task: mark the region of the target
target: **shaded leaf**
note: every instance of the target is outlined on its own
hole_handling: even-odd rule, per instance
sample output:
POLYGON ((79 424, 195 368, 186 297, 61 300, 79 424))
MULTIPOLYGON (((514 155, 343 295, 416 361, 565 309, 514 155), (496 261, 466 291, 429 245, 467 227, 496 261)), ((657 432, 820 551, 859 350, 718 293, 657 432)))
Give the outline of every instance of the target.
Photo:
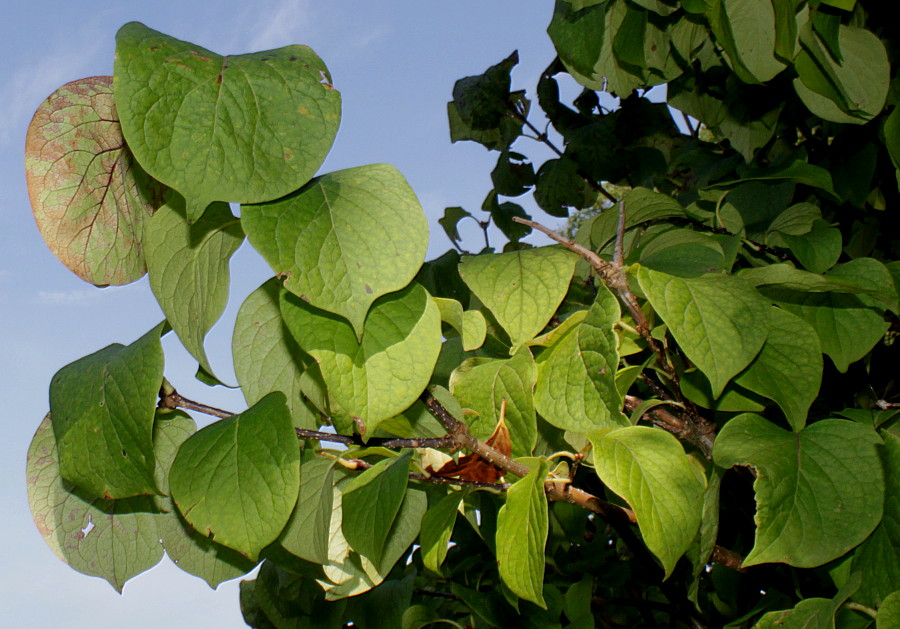
POLYGON ((156 404, 163 377, 164 359, 159 337, 165 323, 161 323, 129 346, 114 344, 65 366, 55 374, 50 384, 50 406, 53 419, 53 429, 59 450, 60 471, 63 478, 83 488, 91 494, 108 499, 155 493, 157 489, 154 474, 156 463, 153 451, 153 427, 156 404))
POLYGON ((308 561, 321 564, 328 563, 328 544, 332 513, 335 459, 322 456, 316 456, 305 449, 300 468, 300 482, 297 502, 293 514, 279 540, 280 544, 290 553, 308 561))
POLYGON ((426 568, 437 574, 441 574, 440 568, 446 556, 456 517, 462 496, 461 492, 451 492, 442 498, 424 514, 421 525, 420 540, 423 563, 426 568))
POLYGON ((184 199, 173 192, 145 227, 144 242, 151 288, 168 321, 185 347, 205 371, 212 374, 212 370, 204 348, 204 337, 222 314, 227 304, 230 278, 229 260, 243 242, 244 236, 239 219, 232 215, 225 203, 213 203, 196 223, 189 223, 185 214, 184 199))
POLYGON ((179 191, 187 200, 187 220, 194 222, 212 201, 254 203, 272 200, 296 190, 315 174, 332 145, 340 118, 340 94, 330 85, 331 78, 323 61, 308 47, 296 45, 263 52, 224 57, 196 45, 169 37, 135 21, 122 26, 116 37, 115 92, 124 136, 143 167, 155 178, 179 191))

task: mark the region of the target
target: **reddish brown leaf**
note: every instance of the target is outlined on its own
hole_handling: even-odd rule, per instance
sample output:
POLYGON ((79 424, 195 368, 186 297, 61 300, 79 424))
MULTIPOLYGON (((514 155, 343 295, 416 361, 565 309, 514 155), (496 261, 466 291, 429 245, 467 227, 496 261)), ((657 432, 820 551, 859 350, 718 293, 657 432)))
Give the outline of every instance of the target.
MULTIPOLYGON (((426 471, 436 476, 448 478, 456 478, 468 481, 477 482, 496 483, 505 474, 504 470, 485 460, 476 454, 470 454, 459 457, 458 461, 449 461, 436 471, 431 470, 429 466, 426 471)), ((502 416, 490 437, 485 443, 506 456, 510 456, 512 447, 509 431, 502 416)))

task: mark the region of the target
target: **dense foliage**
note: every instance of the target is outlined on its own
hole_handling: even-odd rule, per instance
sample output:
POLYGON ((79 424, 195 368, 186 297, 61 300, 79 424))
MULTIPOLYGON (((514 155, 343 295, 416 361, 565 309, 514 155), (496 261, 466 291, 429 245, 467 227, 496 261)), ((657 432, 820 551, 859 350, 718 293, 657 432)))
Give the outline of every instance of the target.
POLYGON ((50 248, 75 274, 96 285, 128 284, 146 274, 166 320, 127 345, 111 345, 60 369, 50 383, 50 408, 29 449, 28 486, 33 517, 50 547, 76 570, 105 578, 117 589, 167 555, 214 587, 263 563, 256 578, 240 584, 243 615, 252 627, 592 627, 897 627, 900 619, 900 404, 895 397, 898 329, 900 124, 894 66, 899 40, 885 3, 857 0, 558 0, 548 31, 558 53, 531 94, 511 88, 517 54, 456 84, 448 111, 452 141, 476 141, 499 156, 481 214, 449 207, 441 223, 455 248, 426 263, 427 223, 412 189, 391 165, 370 165, 316 176, 338 128, 341 99, 322 60, 304 46, 226 57, 130 22, 118 32, 114 77, 94 77, 63 85, 40 107, 27 134, 26 171, 36 221, 50 248), (249 408, 235 415, 183 397, 165 378, 160 336, 173 331, 199 364, 198 378, 217 384, 203 341, 229 300, 229 258, 246 238, 271 266, 275 276, 243 299, 233 335, 234 369, 249 408), (470 255, 456 228, 462 219, 498 227, 509 242, 470 255), (552 217, 576 217, 573 240, 548 230, 511 199, 528 194, 552 217), (535 141, 553 150, 555 157, 537 165, 526 154, 535 141), (536 248, 522 241, 537 229, 559 244, 536 248), (665 84, 669 106, 646 98, 651 87, 665 84), (185 409, 218 418, 199 431, 185 409))

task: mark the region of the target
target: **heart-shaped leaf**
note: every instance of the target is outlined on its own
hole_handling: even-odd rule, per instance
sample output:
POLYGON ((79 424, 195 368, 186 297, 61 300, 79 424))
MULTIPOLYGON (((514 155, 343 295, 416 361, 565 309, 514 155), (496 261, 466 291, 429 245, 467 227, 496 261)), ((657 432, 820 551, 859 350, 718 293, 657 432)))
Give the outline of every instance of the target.
POLYGON ((838 557, 864 540, 881 520, 885 490, 881 463, 876 446, 881 440, 873 429, 856 422, 832 419, 816 422, 797 432, 786 431, 756 415, 744 414, 730 420, 717 437, 713 453, 716 464, 726 468, 736 465, 750 465, 759 471, 754 486, 757 504, 756 524, 757 528, 754 546, 743 562, 744 567, 769 562, 781 562, 798 567, 815 567, 838 557))
POLYGON ((156 464, 153 447, 153 426, 157 399, 163 376, 164 359, 160 341, 162 323, 129 346, 114 344, 65 366, 54 375, 50 388, 50 400, 53 428, 60 454, 60 468, 63 478, 83 488, 93 495, 108 499, 155 493, 157 489, 154 474, 156 464))
POLYGON ((318 308, 341 315, 350 321, 359 338, 370 305, 379 297, 407 286, 422 264, 427 246, 428 225, 418 200, 403 176, 393 166, 378 164, 329 173, 315 179, 294 194, 274 202, 243 208, 242 221, 250 242, 264 257, 278 275, 286 278, 285 288, 318 308))
POLYGON ((38 108, 27 131, 25 154, 26 176, 32 208, 41 234, 55 256, 82 279, 98 286, 127 284, 140 278, 145 272, 144 251, 141 240, 143 224, 162 202, 162 186, 148 177, 135 161, 123 138, 113 97, 113 77, 97 76, 68 83, 57 90, 38 108))
POLYGON ((375 303, 365 322, 361 341, 357 341, 356 333, 346 320, 313 307, 290 293, 282 293, 281 310, 284 321, 300 347, 317 361, 332 402, 332 411, 336 414, 341 429, 350 429, 350 418, 360 418, 369 433, 373 432, 380 422, 401 412, 411 405, 428 384, 441 347, 440 315, 437 307, 423 287, 413 284, 403 290, 383 297, 375 303))
POLYGON ((224 311, 228 299, 229 283, 229 260, 242 243, 244 238, 239 219, 232 215, 226 203, 211 204, 200 220, 191 225, 186 219, 183 197, 172 193, 166 205, 162 206, 150 220, 145 230, 144 240, 151 289, 172 327, 186 348, 208 374, 213 372, 204 348, 204 337, 224 311))
POLYGON ((28 482, 28 498, 33 518, 42 536, 57 556, 79 572, 106 579, 119 593, 128 579, 156 565, 162 557, 163 548, 159 543, 157 512, 152 498, 143 496, 121 500, 105 500, 86 495, 61 477, 57 445, 49 414, 39 426, 29 447, 26 471, 28 482))
POLYGON ((171 469, 169 479, 172 496, 184 518, 198 531, 214 537, 215 541, 235 549, 254 560, 261 549, 276 539, 287 523, 298 497, 300 453, 284 394, 276 392, 268 395, 244 412, 211 424, 191 436, 180 448, 171 469))
POLYGON ((626 500, 634 510, 641 533, 648 548, 661 562, 667 578, 695 537, 700 526, 703 503, 704 483, 699 479, 681 445, 673 435, 658 429, 639 425, 591 433, 590 439, 594 449, 594 462, 598 476, 614 492, 626 500))
POLYGON ((494 315, 499 323, 509 335, 515 350, 519 345, 532 339, 545 327, 566 293, 578 259, 576 255, 560 247, 553 246, 527 249, 494 255, 466 256, 459 267, 459 273, 472 291, 494 315))
POLYGON ((711 276, 685 279, 639 267, 637 275, 642 289, 653 307, 667 325, 687 356, 710 380, 713 395, 717 397, 731 378, 747 366, 760 350, 768 333, 768 303, 749 283, 732 276, 711 276))
POLYGON ((333 143, 340 119, 340 97, 322 60, 308 47, 295 45, 263 52, 223 57, 201 47, 169 37, 134 21, 123 26, 116 35, 115 94, 124 136, 141 165, 157 179, 179 191, 187 200, 187 219, 197 220, 211 201, 254 203, 275 199, 298 189, 316 173, 333 143))

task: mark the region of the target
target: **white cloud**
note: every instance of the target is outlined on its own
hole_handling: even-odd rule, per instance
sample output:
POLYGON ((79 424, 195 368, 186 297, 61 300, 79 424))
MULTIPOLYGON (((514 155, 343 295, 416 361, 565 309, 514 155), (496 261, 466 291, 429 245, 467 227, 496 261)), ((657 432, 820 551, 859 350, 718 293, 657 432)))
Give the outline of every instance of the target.
POLYGON ((303 34, 308 31, 312 23, 312 9, 310 0, 282 0, 274 5, 270 4, 266 5, 252 4, 252 11, 258 15, 255 24, 245 31, 254 33, 248 43, 248 51, 258 51, 276 48, 297 43, 304 39, 303 34))
POLYGON ((37 297, 39 304, 50 305, 86 305, 99 297, 103 292, 97 289, 77 289, 79 290, 57 291, 39 291, 37 297))

